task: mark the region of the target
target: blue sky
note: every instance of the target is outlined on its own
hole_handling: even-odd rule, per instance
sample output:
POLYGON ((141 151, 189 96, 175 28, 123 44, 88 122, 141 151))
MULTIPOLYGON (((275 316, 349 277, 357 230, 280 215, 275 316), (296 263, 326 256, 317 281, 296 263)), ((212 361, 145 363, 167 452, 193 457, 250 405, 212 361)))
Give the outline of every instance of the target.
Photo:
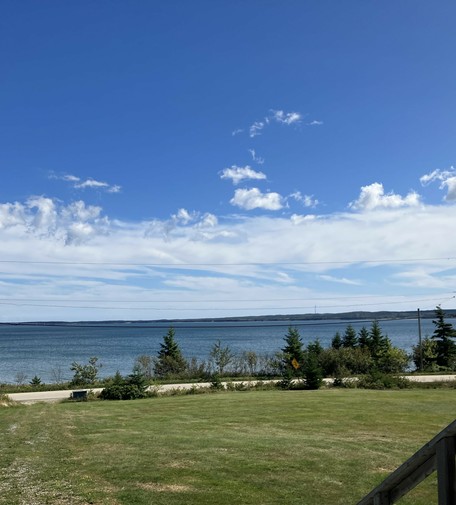
POLYGON ((35 2, 24 0, 0 5, 0 71, 0 320, 93 319, 144 319, 362 310, 433 308, 437 303, 453 308, 456 276, 456 152, 456 67, 454 63, 456 4, 451 0, 378 2, 352 1, 185 1, 35 2))

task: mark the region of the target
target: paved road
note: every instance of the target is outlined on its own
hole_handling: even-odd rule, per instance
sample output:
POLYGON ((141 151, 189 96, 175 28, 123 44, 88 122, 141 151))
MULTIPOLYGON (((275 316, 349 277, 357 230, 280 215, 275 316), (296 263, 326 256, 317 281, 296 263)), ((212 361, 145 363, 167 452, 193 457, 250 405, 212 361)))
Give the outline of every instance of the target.
MULTIPOLYGON (((69 399, 72 392, 72 390, 58 390, 56 391, 35 392, 25 393, 14 393, 8 395, 11 400, 22 403, 29 404, 39 402, 54 402, 69 399)), ((456 381, 456 375, 413 375, 407 377, 410 381, 421 382, 456 381)), ((163 392, 175 389, 190 389, 193 387, 209 387, 211 383, 207 382, 205 383, 194 383, 172 384, 157 386, 151 386, 150 389, 156 389, 163 392)), ((95 393, 102 392, 102 388, 95 388, 91 390, 95 393)), ((330 383, 332 379, 325 379, 325 382, 330 383)))

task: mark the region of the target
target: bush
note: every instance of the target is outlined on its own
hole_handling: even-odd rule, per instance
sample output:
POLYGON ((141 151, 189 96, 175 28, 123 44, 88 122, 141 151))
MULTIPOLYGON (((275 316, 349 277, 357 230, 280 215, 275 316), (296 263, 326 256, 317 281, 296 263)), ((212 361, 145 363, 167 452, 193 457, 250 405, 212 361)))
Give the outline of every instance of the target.
POLYGON ((388 389, 403 389, 411 387, 411 384, 409 380, 403 377, 389 374, 380 371, 376 370, 360 377, 357 385, 359 388, 379 390, 388 389))
POLYGON ((74 373, 74 375, 70 385, 80 387, 78 386, 93 385, 97 381, 98 377, 98 373, 101 366, 98 363, 98 357, 90 357, 88 363, 88 364, 83 365, 76 362, 73 362, 70 368, 74 373))
POLYGON ((110 385, 103 389, 100 395, 100 399, 105 400, 128 400, 144 398, 146 397, 147 382, 144 376, 138 373, 134 373, 125 378, 120 375, 120 373, 116 373, 113 381, 110 385))

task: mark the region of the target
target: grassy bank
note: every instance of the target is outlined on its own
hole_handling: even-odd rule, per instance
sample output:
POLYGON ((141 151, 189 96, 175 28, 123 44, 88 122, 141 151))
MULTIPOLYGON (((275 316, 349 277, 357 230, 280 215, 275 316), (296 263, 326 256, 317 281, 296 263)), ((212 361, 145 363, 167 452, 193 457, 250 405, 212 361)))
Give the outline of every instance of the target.
MULTIPOLYGON (((324 390, 320 391, 271 391, 156 398, 131 402, 101 402, 50 404, 0 408, 0 455, 0 504, 151 504, 241 504, 288 504, 323 505, 355 503, 385 476, 456 417, 456 390, 406 390, 396 391, 324 390)), ((400 504, 435 504, 435 479, 431 477, 400 504)))

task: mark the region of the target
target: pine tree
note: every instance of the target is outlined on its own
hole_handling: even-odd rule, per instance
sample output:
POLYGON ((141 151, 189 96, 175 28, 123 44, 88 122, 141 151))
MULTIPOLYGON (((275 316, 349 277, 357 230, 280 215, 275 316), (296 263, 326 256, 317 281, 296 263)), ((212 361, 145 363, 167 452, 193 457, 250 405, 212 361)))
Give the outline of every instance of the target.
POLYGON ((342 341, 342 346, 345 348, 354 348, 358 345, 358 340, 355 329, 350 325, 349 324, 346 328, 342 341))
POLYGON ((283 356, 281 365, 283 380, 283 385, 286 387, 290 387, 293 378, 302 376, 305 356, 305 352, 303 348, 303 344, 299 333, 296 328, 289 327, 288 331, 284 338, 286 346, 282 350, 283 356))
POLYGON ((369 333, 370 341, 370 351, 375 360, 375 358, 380 356, 382 352, 387 350, 392 346, 388 337, 383 335, 381 328, 378 321, 373 320, 371 328, 369 333))
POLYGON ((163 338, 163 343, 161 343, 154 369, 155 375, 162 377, 174 375, 177 375, 185 371, 187 364, 183 356, 179 346, 175 339, 175 332, 174 328, 170 327, 167 333, 163 338))
POLYGON ((331 347, 334 349, 340 349, 342 346, 342 338, 339 332, 336 332, 333 338, 331 343, 331 347))
POLYGON ((358 334, 358 344, 360 348, 365 349, 370 349, 371 344, 370 341, 370 337, 369 332, 366 327, 363 326, 360 330, 358 334))
POLYGON ((435 315, 436 319, 433 321, 435 328, 432 339, 437 342, 437 365, 447 368, 454 368, 456 363, 456 345, 453 339, 456 338, 456 332, 453 328, 452 324, 445 321, 445 315, 441 307, 437 306, 435 310, 435 315))

